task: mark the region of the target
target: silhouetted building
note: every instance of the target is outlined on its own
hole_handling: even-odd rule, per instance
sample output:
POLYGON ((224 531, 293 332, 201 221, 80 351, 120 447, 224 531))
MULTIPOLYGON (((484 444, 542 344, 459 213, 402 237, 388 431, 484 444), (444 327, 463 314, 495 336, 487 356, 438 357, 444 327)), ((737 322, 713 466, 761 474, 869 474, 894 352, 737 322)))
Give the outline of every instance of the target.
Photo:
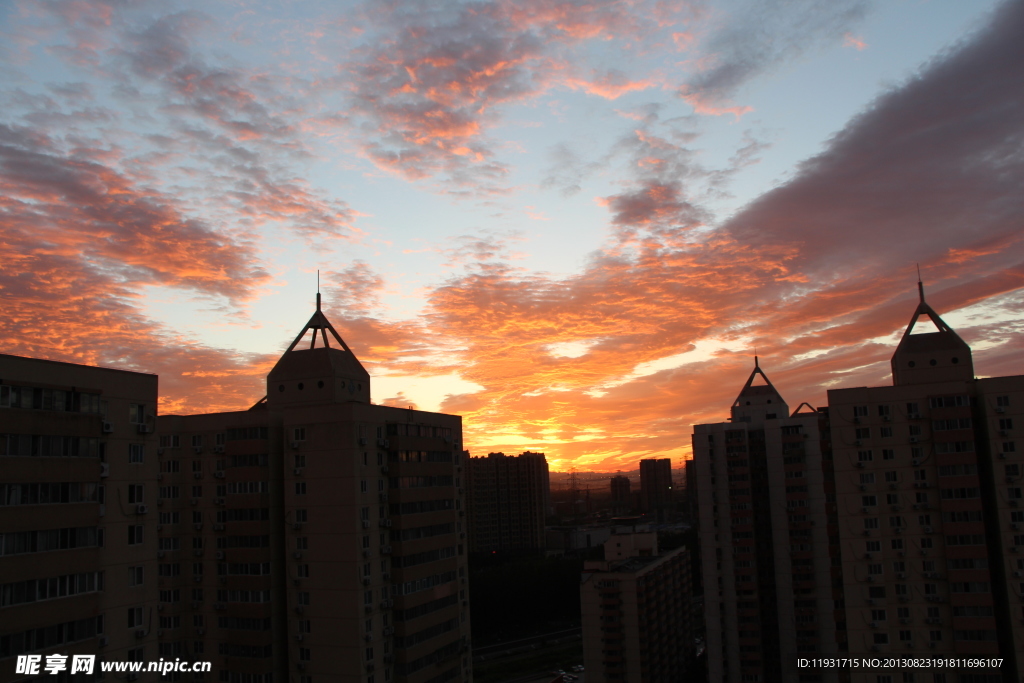
POLYGON ((627 681, 640 683, 677 682, 684 676, 692 654, 692 633, 689 616, 691 590, 688 555, 685 547, 659 554, 656 534, 632 520, 621 519, 613 534, 604 544, 605 559, 585 562, 581 585, 581 599, 584 659, 587 682, 627 681))
POLYGON ((631 487, 629 477, 622 475, 618 475, 610 478, 610 490, 613 506, 617 508, 623 508, 628 507, 630 499, 630 491, 631 487))
MULTIPOLYGON (((704 606, 709 682, 800 681, 795 657, 814 654, 827 656, 838 653, 835 613, 836 600, 841 598, 838 547, 829 540, 838 533, 825 415, 811 409, 790 415, 788 407, 755 360, 755 367, 731 409, 731 422, 693 426, 693 464, 698 499, 700 550, 703 568, 704 606)), ((823 680, 836 680, 836 671, 825 671, 823 680)))
POLYGON ((672 472, 670 459, 645 459, 640 461, 640 474, 641 484, 640 489, 641 501, 644 511, 653 511, 667 508, 672 502, 672 472))
MULTIPOLYGON (((1024 554, 1021 451, 1016 448, 1014 422, 1024 421, 1024 376, 975 378, 970 347, 927 305, 920 285, 920 302, 892 358, 893 386, 841 389, 828 391, 838 504, 843 518, 840 531, 844 561, 846 619, 850 656, 1003 657, 1001 669, 971 671, 973 676, 1002 675, 1005 680, 1019 680, 1024 643, 1024 554), (921 315, 931 319, 938 331, 913 334, 921 315)), ((853 681, 875 681, 875 672, 854 672, 853 681)))
POLYGON ((545 547, 544 523, 550 503, 550 487, 548 467, 544 453, 525 452, 518 456, 507 456, 502 453, 490 453, 487 457, 467 458, 467 499, 469 530, 469 546, 471 552, 516 551, 539 551, 545 547))
MULTIPOLYGON (((156 660, 160 657, 211 660, 220 680, 232 683, 312 682, 320 680, 385 681, 471 681, 460 417, 370 404, 370 377, 320 310, 318 294, 317 311, 267 377, 267 396, 247 411, 185 416, 161 416, 156 422, 159 441, 152 435, 157 377, 121 373, 135 382, 126 389, 104 384, 106 370, 73 367, 40 374, 34 366, 21 373, 41 387, 94 396, 107 416, 85 419, 44 411, 6 427, 19 447, 26 434, 64 434, 95 439, 109 466, 96 473, 98 456, 92 456, 91 475, 67 469, 62 480, 107 481, 106 492, 106 546, 62 567, 105 575, 102 596, 70 599, 70 605, 88 605, 94 623, 105 601, 113 601, 101 622, 111 638, 105 651, 94 641, 85 649, 115 659, 156 660), (308 349, 299 345, 312 334, 308 349)), ((29 606, 9 625, 47 621, 50 606, 29 606)), ((30 470, 5 468, 17 482, 36 481, 36 460, 21 458, 30 470)), ((67 534, 77 544, 96 545, 87 529, 67 534)), ((87 521, 78 504, 74 528, 87 521)), ((22 515, 13 524, 40 525, 22 515)), ((45 528, 63 529, 55 515, 45 528)))
POLYGON ((16 654, 98 654, 110 660, 157 659, 158 598, 156 522, 158 465, 154 432, 158 377, 152 375, 0 354, 0 576, 0 681, 25 678, 14 673, 16 654))

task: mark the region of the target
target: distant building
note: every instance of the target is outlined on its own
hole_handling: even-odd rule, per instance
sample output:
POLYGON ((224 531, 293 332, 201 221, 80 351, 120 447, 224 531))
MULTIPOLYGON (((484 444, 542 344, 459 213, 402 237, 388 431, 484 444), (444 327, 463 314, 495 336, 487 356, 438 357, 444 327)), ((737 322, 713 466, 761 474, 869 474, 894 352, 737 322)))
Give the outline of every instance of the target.
POLYGON ((484 457, 468 458, 466 471, 469 545, 470 552, 517 551, 541 551, 545 545, 544 525, 550 504, 550 486, 548 465, 544 453, 525 452, 518 456, 507 456, 502 453, 491 453, 484 457))
POLYGON ((645 512, 658 510, 666 508, 672 503, 673 487, 671 464, 671 459, 645 459, 640 461, 641 497, 641 503, 645 512))
POLYGON ((616 681, 643 683, 675 683, 684 676, 692 653, 692 633, 689 620, 690 594, 689 560, 685 547, 659 554, 656 535, 644 526, 636 526, 635 520, 622 520, 612 536, 605 543, 605 560, 585 562, 581 585, 581 599, 584 659, 587 681, 593 683, 616 681))
MULTIPOLYGON (((838 505, 845 519, 839 529, 844 560, 846 619, 850 656, 1002 657, 1002 668, 972 671, 973 680, 1020 680, 1024 663, 1024 532, 1024 497, 1022 484, 1024 448, 1016 448, 1017 431, 1024 426, 1024 375, 975 379, 971 349, 926 302, 920 286, 920 302, 891 360, 893 386, 836 389, 828 392, 838 505), (912 333, 921 316, 930 318, 938 330, 928 333, 912 333)), ((875 683, 875 672, 854 672, 851 680, 875 683)))
POLYGON ((629 478, 623 475, 618 475, 610 478, 610 488, 611 498, 614 507, 622 509, 629 506, 631 486, 629 478))
MULTIPOLYGON (((803 654, 832 655, 839 652, 835 613, 836 600, 841 598, 838 547, 829 540, 838 534, 826 416, 813 410, 792 413, 756 361, 754 369, 732 407, 730 422, 694 426, 693 449, 703 580, 708 673, 710 682, 783 681, 797 683, 802 672, 796 669, 795 657, 803 654)), ((836 680, 835 670, 825 673, 823 680, 836 680)))
POLYGON ((158 601, 157 536, 155 532, 158 510, 156 436, 157 376, 152 375, 0 354, 0 576, 0 681, 23 679, 14 672, 16 654, 99 654, 110 660, 157 658, 158 601))

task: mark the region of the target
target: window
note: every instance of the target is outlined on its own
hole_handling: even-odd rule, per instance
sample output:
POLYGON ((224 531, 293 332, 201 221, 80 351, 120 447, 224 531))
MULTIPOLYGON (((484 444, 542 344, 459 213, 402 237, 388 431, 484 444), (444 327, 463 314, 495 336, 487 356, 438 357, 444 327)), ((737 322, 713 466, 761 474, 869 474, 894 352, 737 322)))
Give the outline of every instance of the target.
POLYGON ((912 417, 919 416, 920 412, 919 404, 915 402, 908 402, 906 405, 906 410, 908 417, 912 417))
POLYGON ((870 428, 865 427, 861 428, 856 428, 855 433, 855 438, 859 440, 864 439, 870 439, 870 428))
POLYGON ((874 564, 868 564, 868 573, 872 575, 880 575, 883 573, 882 564, 878 563, 874 564))
POLYGON ((889 471, 885 473, 885 481, 888 483, 898 483, 898 476, 897 472, 893 471, 889 471))
POLYGON ((310 592, 300 591, 297 595, 297 605, 308 606, 310 603, 310 592))
POLYGON ((304 427, 293 428, 293 440, 301 442, 306 440, 306 431, 304 427))
POLYGON ((893 432, 891 427, 881 427, 879 431, 880 431, 880 437, 893 437, 893 432))
POLYGON ((197 449, 201 449, 203 444, 203 439, 202 435, 193 435, 191 438, 191 444, 193 448, 197 449))
POLYGON ((300 523, 304 523, 308 521, 308 515, 306 509, 295 509, 295 521, 300 523))
POLYGON ((886 588, 883 586, 874 586, 869 588, 869 598, 874 599, 884 599, 886 596, 886 588))
POLYGON ((130 525, 128 528, 128 545, 137 545, 143 543, 143 525, 130 525))
POLYGON ((1009 396, 997 396, 996 399, 996 405, 999 407, 1007 407, 1010 405, 1009 400, 1009 396))
POLYGON ((921 548, 925 549, 929 549, 933 547, 933 542, 931 538, 921 538, 919 542, 921 548))
POLYGON ((890 416, 890 406, 886 405, 879 405, 877 408, 878 412, 878 416, 882 417, 886 417, 890 416))
POLYGON ((873 642, 876 644, 889 644, 889 637, 887 633, 873 633, 873 642))
POLYGON ((875 473, 860 473, 860 484, 871 484, 875 483, 875 473))
POLYGON ((920 425, 909 425, 908 432, 910 436, 916 436, 920 437, 922 434, 922 429, 920 425))
POLYGON ((879 529, 879 523, 877 518, 864 518, 864 527, 866 530, 875 529, 879 529))
POLYGON ((881 541, 866 541, 866 552, 881 552, 881 541))
POLYGON ((858 451, 858 462, 865 462, 872 461, 873 459, 872 451, 868 450, 863 451, 858 451))
POLYGON ((926 504, 928 501, 928 494, 924 492, 917 492, 915 495, 915 499, 916 503, 921 504, 926 504))
POLYGON ((129 406, 129 422, 135 424, 141 424, 145 423, 145 404, 139 404, 131 403, 129 406))
POLYGON ((1009 464, 1004 466, 1005 476, 1020 476, 1020 464, 1009 464))
POLYGON ((311 652, 310 648, 299 648, 299 661, 311 661, 311 652))
MULTIPOLYGON (((883 460, 893 460, 895 457, 893 449, 882 449, 882 456, 883 460)), ((884 428, 882 432, 888 430, 888 434, 883 433, 883 436, 892 436, 891 428, 884 428)))
POLYGON ((902 573, 906 572, 906 567, 904 561, 893 561, 893 571, 897 573, 902 573))
POLYGON ((309 578, 309 564, 301 564, 297 566, 297 576, 300 578, 309 578))
POLYGON ((868 414, 868 406, 854 406, 853 411, 854 409, 854 417, 866 417, 868 414))
POLYGON ((904 548, 903 539, 891 539, 891 549, 896 550, 901 550, 904 548))
POLYGON ((130 484, 128 487, 128 500, 129 504, 136 504, 144 502, 144 485, 140 484, 130 484))
POLYGON ((143 608, 141 607, 128 608, 128 628, 135 628, 143 625, 143 608))
POLYGON ((295 482, 295 495, 305 495, 307 491, 306 486, 306 482, 295 482))
POLYGON ((144 569, 143 566, 132 566, 128 568, 129 575, 128 586, 137 586, 143 584, 144 569))
POLYGON ((866 507, 877 506, 877 497, 873 495, 862 496, 862 506, 866 507))
POLYGON ((999 421, 999 430, 1013 430, 1013 422, 1012 418, 1000 418, 999 421))
POLYGON ((1015 442, 1002 442, 1001 446, 1002 452, 1007 453, 1015 452, 1015 442))
POLYGON ((180 445, 180 440, 178 435, 161 435, 159 438, 159 446, 162 448, 178 448, 180 445))
POLYGON ((361 493, 367 493, 368 489, 368 484, 366 479, 360 481, 360 489, 361 493))
POLYGON ((886 621, 887 617, 886 610, 882 609, 871 610, 871 621, 886 621))
POLYGON ((927 478, 927 471, 923 469, 919 469, 914 471, 914 477, 915 481, 925 481, 927 478))
POLYGON ((887 505, 899 505, 899 494, 886 494, 887 505))
POLYGON ((308 550, 308 537, 298 537, 295 539, 296 543, 296 550, 308 550))

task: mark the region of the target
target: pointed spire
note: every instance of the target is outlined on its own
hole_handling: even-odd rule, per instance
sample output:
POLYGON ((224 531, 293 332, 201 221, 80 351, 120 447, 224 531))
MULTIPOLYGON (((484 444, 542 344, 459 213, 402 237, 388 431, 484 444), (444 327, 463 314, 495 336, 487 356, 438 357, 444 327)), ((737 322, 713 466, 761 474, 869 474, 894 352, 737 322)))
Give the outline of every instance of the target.
POLYGON ((925 303, 925 298, 922 279, 921 276, 919 264, 917 264, 918 284, 918 288, 920 301, 921 305, 925 303))

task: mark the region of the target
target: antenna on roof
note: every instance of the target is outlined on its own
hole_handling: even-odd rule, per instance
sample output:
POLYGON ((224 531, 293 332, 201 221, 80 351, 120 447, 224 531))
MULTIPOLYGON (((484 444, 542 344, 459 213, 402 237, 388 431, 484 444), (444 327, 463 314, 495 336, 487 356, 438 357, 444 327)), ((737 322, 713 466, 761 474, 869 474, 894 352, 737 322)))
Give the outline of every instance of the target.
POLYGON ((921 277, 919 262, 918 264, 916 264, 917 268, 918 280, 918 286, 920 301, 923 303, 925 299, 922 280, 921 277))
POLYGON ((755 369, 759 367, 758 356, 757 357, 756 345, 754 348, 755 369))
POLYGON ((316 306, 316 310, 319 312, 321 309, 320 281, 320 272, 318 268, 317 273, 317 283, 316 306))

